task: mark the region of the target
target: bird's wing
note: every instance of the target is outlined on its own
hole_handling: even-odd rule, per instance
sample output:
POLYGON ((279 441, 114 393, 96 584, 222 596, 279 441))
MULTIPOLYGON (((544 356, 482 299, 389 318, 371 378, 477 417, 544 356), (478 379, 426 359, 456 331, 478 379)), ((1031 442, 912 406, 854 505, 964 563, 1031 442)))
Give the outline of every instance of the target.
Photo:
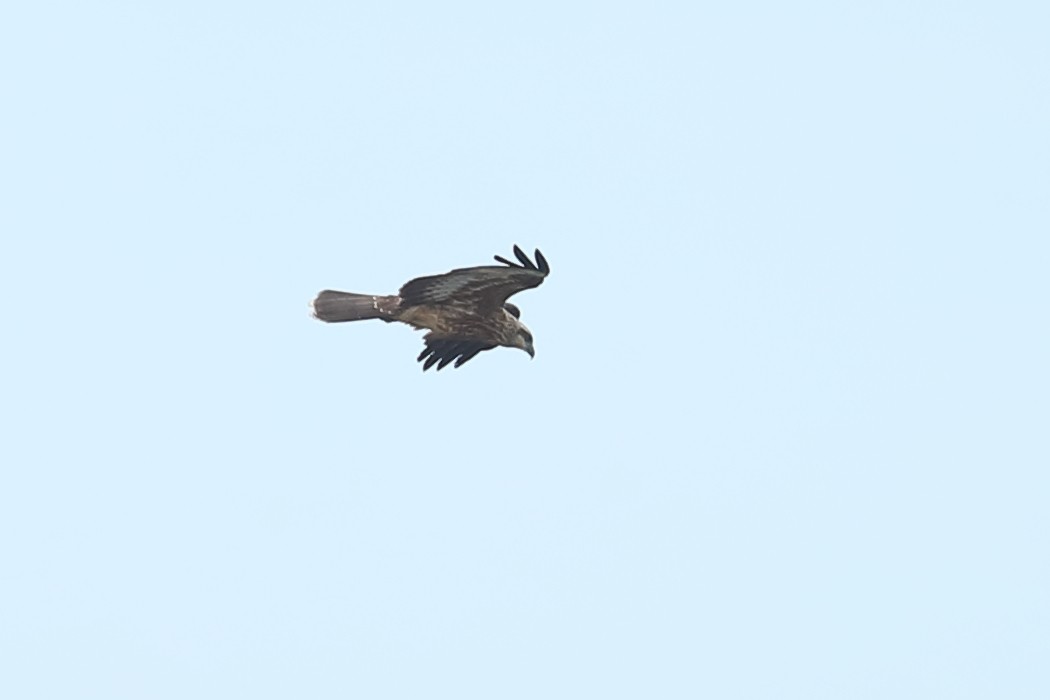
POLYGON ((494 258, 504 266, 485 266, 457 269, 444 274, 417 278, 406 283, 399 292, 403 306, 449 304, 472 309, 478 314, 485 315, 501 307, 509 297, 523 290, 539 286, 550 271, 549 265, 540 251, 536 249, 536 262, 532 261, 518 246, 514 246, 514 253, 519 262, 514 263, 499 256, 494 258))
POLYGON ((482 351, 494 348, 497 345, 481 340, 438 337, 433 333, 428 333, 424 338, 426 345, 422 353, 418 356, 417 361, 422 362, 424 372, 436 363, 438 371, 454 361, 454 367, 459 367, 482 351))

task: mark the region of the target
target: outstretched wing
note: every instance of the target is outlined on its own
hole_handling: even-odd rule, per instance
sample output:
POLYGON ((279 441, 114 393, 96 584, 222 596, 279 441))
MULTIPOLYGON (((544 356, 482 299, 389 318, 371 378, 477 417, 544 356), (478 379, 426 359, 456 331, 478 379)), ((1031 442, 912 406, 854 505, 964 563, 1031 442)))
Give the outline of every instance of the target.
POLYGON ((423 362, 424 372, 436 363, 438 371, 450 363, 455 362, 454 367, 459 367, 482 351, 494 348, 496 345, 477 340, 450 339, 433 337, 433 333, 429 333, 424 338, 426 346, 422 353, 418 356, 417 361, 423 362))
POLYGON ((505 266, 485 266, 457 269, 444 274, 417 278, 406 283, 399 292, 403 306, 448 304, 472 309, 479 314, 486 315, 501 307, 509 297, 523 290, 539 286, 550 271, 549 265, 539 250, 535 250, 536 262, 532 261, 516 244, 513 251, 520 263, 514 263, 499 256, 494 258, 505 266))

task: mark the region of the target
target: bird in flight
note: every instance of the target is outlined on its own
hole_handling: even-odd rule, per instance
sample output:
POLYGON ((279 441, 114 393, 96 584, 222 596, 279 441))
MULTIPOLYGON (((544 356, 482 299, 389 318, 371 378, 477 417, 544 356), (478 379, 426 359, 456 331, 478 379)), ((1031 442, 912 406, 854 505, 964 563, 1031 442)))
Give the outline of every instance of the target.
POLYGON ((428 330, 424 337, 425 348, 418 358, 425 371, 436 364, 438 371, 454 361, 454 367, 459 367, 483 351, 502 346, 521 349, 534 357, 533 335, 520 320, 520 310, 506 300, 521 291, 539 286, 551 270, 540 250, 535 250, 535 263, 515 244, 513 250, 517 263, 496 255, 495 260, 501 264, 456 269, 444 274, 415 278, 404 284, 396 295, 381 296, 326 290, 320 292, 311 304, 314 317, 325 322, 342 322, 372 319, 403 322, 415 328, 428 330))

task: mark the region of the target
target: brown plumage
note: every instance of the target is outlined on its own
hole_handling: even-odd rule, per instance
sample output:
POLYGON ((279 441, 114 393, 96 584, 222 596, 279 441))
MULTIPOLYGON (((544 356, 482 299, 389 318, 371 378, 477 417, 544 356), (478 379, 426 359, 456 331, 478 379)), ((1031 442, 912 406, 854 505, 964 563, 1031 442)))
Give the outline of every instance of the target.
POLYGON ((379 296, 324 290, 312 301, 313 316, 325 322, 343 322, 370 319, 401 322, 429 331, 424 337, 426 347, 416 360, 423 362, 424 371, 436 364, 438 370, 453 362, 457 368, 485 350, 500 346, 519 348, 534 356, 532 334, 519 320, 520 310, 506 300, 517 292, 539 286, 550 271, 547 261, 537 248, 534 263, 516 244, 513 249, 517 264, 499 256, 494 256, 502 265, 456 269, 444 274, 416 278, 406 283, 396 295, 379 296))

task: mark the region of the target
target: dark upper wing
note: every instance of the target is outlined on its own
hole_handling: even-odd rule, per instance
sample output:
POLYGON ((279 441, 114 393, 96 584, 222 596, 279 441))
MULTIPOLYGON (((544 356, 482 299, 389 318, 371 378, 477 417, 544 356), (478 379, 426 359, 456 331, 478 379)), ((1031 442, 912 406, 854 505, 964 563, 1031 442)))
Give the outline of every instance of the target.
POLYGON ((403 306, 427 304, 451 304, 476 308, 479 314, 489 313, 500 307, 512 295, 523 290, 539 286, 550 271, 549 265, 540 251, 536 249, 536 263, 532 262, 518 246, 514 246, 514 254, 521 263, 513 263, 499 256, 494 258, 506 266, 485 266, 457 269, 445 274, 416 278, 405 284, 399 292, 403 306))
POLYGON ((438 371, 454 361, 454 367, 459 367, 482 351, 491 349, 497 346, 478 340, 467 340, 440 338, 434 337, 432 333, 424 336, 426 346, 422 353, 418 356, 417 361, 423 362, 424 372, 436 363, 438 371))

